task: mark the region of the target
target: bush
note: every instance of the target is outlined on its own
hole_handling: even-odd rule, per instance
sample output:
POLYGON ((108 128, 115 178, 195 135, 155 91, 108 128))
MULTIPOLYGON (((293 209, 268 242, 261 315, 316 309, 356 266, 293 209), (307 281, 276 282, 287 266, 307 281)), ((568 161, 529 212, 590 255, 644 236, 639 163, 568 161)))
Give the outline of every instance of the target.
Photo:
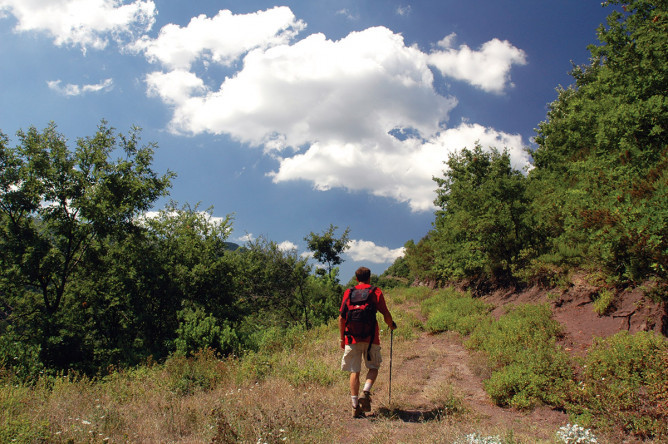
POLYGON ((40 360, 40 355, 41 347, 20 339, 10 324, 0 336, 0 378, 5 379, 11 379, 15 378, 21 382, 31 381, 37 379, 44 370, 44 366, 40 360))
POLYGON ((484 382, 485 388, 497 404, 521 408, 529 408, 540 403, 561 407, 565 404, 574 377, 568 356, 556 346, 556 340, 561 331, 558 323, 551 318, 551 311, 548 305, 527 305, 514 306, 496 322, 482 323, 475 329, 465 344, 469 347, 484 351, 489 357, 493 371, 490 379, 484 382))
POLYGON ((602 289, 595 298, 593 302, 593 306, 596 313, 602 316, 608 312, 612 306, 614 298, 614 293, 609 289, 602 289))
POLYGON ((583 362, 583 368, 578 389, 574 393, 574 402, 570 409, 573 415, 580 423, 608 428, 621 428, 626 432, 644 438, 668 438, 668 342, 662 337, 651 333, 641 332, 632 335, 624 331, 605 339, 596 340, 583 362))
POLYGON ((572 384, 573 372, 567 355, 548 343, 545 347, 533 347, 522 352, 518 352, 510 363, 493 372, 491 378, 483 382, 486 390, 497 405, 514 407, 520 409, 529 409, 541 403, 557 407, 563 407, 567 399, 567 394, 572 384))
POLYGON ((209 349, 205 349, 195 353, 193 357, 187 358, 185 356, 176 354, 167 359, 164 368, 169 389, 178 394, 183 396, 191 394, 201 390, 206 391, 213 389, 219 382, 227 378, 229 374, 229 369, 225 362, 217 359, 213 351, 209 349))
POLYGON ((441 292, 422 303, 422 313, 429 314, 429 318, 425 326, 432 332, 451 331, 456 331, 463 335, 468 335, 479 325, 487 319, 491 306, 480 300, 451 291, 452 292, 441 292))
POLYGON ((224 354, 235 353, 238 349, 238 340, 236 332, 231 328, 227 322, 220 323, 213 315, 205 313, 203 309, 199 308, 193 309, 188 307, 178 312, 180 323, 176 333, 178 334, 175 340, 176 351, 184 356, 188 356, 200 350, 207 349, 211 349, 224 354))

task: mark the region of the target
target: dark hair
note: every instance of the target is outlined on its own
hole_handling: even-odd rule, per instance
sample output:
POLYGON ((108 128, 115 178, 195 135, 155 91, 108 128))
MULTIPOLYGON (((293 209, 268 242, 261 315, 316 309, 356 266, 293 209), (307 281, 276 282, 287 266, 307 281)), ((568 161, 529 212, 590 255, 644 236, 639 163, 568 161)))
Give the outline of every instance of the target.
POLYGON ((360 282, 364 283, 368 283, 370 282, 371 272, 369 268, 363 267, 359 267, 356 271, 355 273, 356 279, 360 282))

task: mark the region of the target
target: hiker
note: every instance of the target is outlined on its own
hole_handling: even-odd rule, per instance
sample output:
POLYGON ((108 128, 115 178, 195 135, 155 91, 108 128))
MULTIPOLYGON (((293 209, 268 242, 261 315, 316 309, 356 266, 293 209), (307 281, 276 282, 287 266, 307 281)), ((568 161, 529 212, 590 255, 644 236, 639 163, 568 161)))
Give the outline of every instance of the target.
POLYGON ((360 418, 365 417, 364 412, 371 412, 371 389, 377 377, 379 368, 382 361, 378 323, 376 319, 376 311, 380 312, 389 328, 394 331, 396 326, 388 309, 381 289, 370 285, 371 271, 365 267, 361 267, 354 273, 359 284, 344 292, 339 316, 340 346, 344 351, 341 366, 341 370, 350 372, 350 388, 353 418, 360 418), (363 390, 363 397, 359 397, 361 362, 363 357, 368 370, 363 390))

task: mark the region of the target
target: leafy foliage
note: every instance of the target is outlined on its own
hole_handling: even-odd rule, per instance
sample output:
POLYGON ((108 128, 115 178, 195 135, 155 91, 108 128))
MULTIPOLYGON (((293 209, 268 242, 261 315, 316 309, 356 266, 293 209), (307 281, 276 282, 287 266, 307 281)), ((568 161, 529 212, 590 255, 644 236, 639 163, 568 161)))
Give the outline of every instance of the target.
MULTIPOLYGON (((539 148, 532 153, 536 167, 530 175, 532 202, 538 231, 552 250, 562 244, 586 246, 580 255, 581 259, 599 264, 625 280, 637 280, 652 273, 666 278, 665 265, 668 260, 667 229, 668 203, 667 182, 668 103, 665 86, 668 82, 667 36, 666 27, 667 10, 665 2, 638 0, 624 3, 624 11, 614 11, 608 16, 607 25, 598 28, 599 46, 589 45, 592 56, 590 66, 575 66, 572 73, 576 84, 566 89, 560 89, 558 98, 550 107, 547 120, 539 125, 536 141, 539 148)), ((622 4, 619 0, 605 4, 622 4)))
POLYGON ((485 382, 485 387, 497 404, 523 408, 529 408, 539 403, 562 407, 573 377, 573 370, 566 354, 556 346, 556 340, 560 332, 560 325, 551 318, 551 309, 546 305, 531 305, 527 304, 514 307, 498 320, 490 323, 482 323, 471 335, 467 343, 470 347, 485 351, 489 357, 493 371, 491 378, 485 382))
POLYGON ((538 124, 535 150, 530 151, 535 164, 526 177, 510 169, 507 153, 484 152, 479 145, 451 156, 443 178, 434 178, 439 186, 435 203, 438 208, 433 230, 418 243, 407 246, 405 260, 413 277, 422 282, 443 283, 456 280, 534 282, 549 285, 559 284, 573 267, 602 270, 621 284, 636 283, 648 278, 666 279, 668 275, 668 104, 666 85, 668 81, 668 9, 665 1, 636 0, 624 1, 604 1, 604 6, 622 6, 621 10, 613 9, 604 25, 597 30, 599 44, 588 46, 592 58, 588 65, 574 66, 571 72, 575 84, 559 89, 557 99, 550 105, 546 120, 538 124))
POLYGON ((6 137, 0 137, 0 272, 0 289, 12 312, 6 321, 30 348, 39 346, 41 361, 51 366, 68 367, 74 362, 91 359, 91 350, 85 346, 85 336, 87 295, 75 281, 95 267, 111 245, 120 242, 135 232, 133 220, 168 190, 172 173, 159 176, 150 168, 154 145, 140 146, 139 130, 134 127, 128 135, 117 134, 102 121, 95 136, 78 139, 74 151, 69 150, 66 141, 52 123, 42 133, 32 126, 27 132, 18 131, 19 146, 10 148, 6 137), (123 157, 113 162, 109 156, 118 151, 123 157))
POLYGON ((523 258, 520 254, 531 240, 531 231, 527 224, 525 188, 527 179, 519 172, 511 168, 509 154, 492 149, 485 151, 479 144, 471 150, 465 149, 449 157, 443 178, 434 178, 439 187, 435 204, 440 208, 437 212, 433 230, 417 244, 410 242, 406 244, 405 262, 411 275, 424 282, 451 282, 465 279, 509 281, 513 278, 512 271, 522 263, 523 258))
POLYGON ((489 278, 507 278, 519 252, 527 239, 524 218, 526 204, 524 200, 524 175, 510 167, 510 157, 507 152, 501 153, 493 149, 485 153, 479 144, 472 150, 464 149, 459 153, 450 156, 444 179, 434 178, 439 187, 435 204, 442 209, 437 212, 434 234, 435 267, 440 279, 446 281, 457 280, 470 276, 483 276, 489 278))
POLYGON ((633 335, 623 331, 604 340, 597 340, 584 359, 583 369, 578 388, 574 393, 571 411, 580 423, 609 428, 620 426, 626 432, 645 438, 664 438, 668 436, 668 347, 665 338, 646 332, 640 332, 633 335))
MULTIPOLYGON (((45 371, 75 370, 94 375, 113 365, 135 365, 150 359, 163 359, 175 352, 188 357, 205 348, 218 356, 257 349, 265 344, 261 331, 274 328, 279 339, 297 324, 306 329, 327 321, 336 315, 340 296, 336 267, 325 276, 312 276, 307 260, 298 256, 296 251, 282 251, 276 243, 261 238, 240 248, 226 241, 232 229, 232 217, 214 218, 212 208, 202 211, 196 206, 168 203, 163 210, 151 214, 147 211, 157 198, 167 193, 173 174, 157 175, 151 168, 154 145, 139 146, 139 130, 134 128, 128 136, 118 135, 103 122, 94 137, 80 138, 72 151, 53 124, 41 132, 33 128, 19 134, 19 147, 9 148, 6 136, 0 136, 0 311, 0 372, 26 381, 45 371), (111 155, 120 152, 124 157, 112 162, 111 155)), ((321 254, 331 265, 341 263, 339 254, 347 243, 347 229, 341 240, 328 237, 331 243, 321 254)))
POLYGON ((312 232, 303 239, 307 242, 307 247, 309 251, 313 252, 313 257, 320 263, 326 264, 328 277, 332 278, 332 272, 334 267, 342 262, 341 255, 349 246, 349 235, 350 229, 346 228, 340 237, 336 238, 334 234, 338 227, 330 224, 330 227, 321 234, 317 234, 312 232))

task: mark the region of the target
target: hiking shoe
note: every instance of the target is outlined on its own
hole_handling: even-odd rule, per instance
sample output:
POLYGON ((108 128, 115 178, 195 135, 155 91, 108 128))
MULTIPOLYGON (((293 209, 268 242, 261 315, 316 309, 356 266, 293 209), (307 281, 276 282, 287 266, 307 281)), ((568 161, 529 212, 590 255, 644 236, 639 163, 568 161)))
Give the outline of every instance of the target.
POLYGON ((365 416, 364 412, 363 412, 361 404, 357 404, 359 405, 356 407, 352 407, 352 414, 353 418, 364 418, 365 416))
POLYGON ((370 412, 371 410, 371 399, 370 392, 368 391, 364 391, 364 396, 360 398, 359 399, 359 404, 362 408, 362 411, 366 412, 370 412))

